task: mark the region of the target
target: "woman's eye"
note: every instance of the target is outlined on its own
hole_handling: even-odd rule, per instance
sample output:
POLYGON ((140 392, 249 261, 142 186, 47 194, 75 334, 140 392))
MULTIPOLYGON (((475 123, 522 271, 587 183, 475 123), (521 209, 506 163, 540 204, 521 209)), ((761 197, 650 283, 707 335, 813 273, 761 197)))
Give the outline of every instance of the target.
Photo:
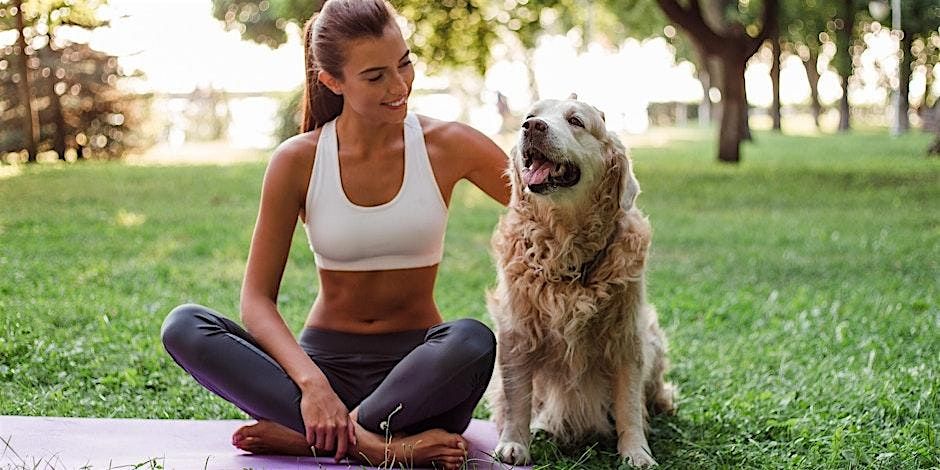
POLYGON ((400 68, 404 68, 409 66, 413 64, 412 61, 409 60, 409 61, 403 63, 398 67, 400 68))
POLYGON ((577 117, 575 116, 571 116, 573 117, 568 118, 567 122, 572 125, 575 126, 583 128, 585 127, 584 123, 577 117))
POLYGON ((373 77, 366 79, 370 82, 375 82, 379 81, 382 77, 382 75, 381 74, 374 77, 373 77))

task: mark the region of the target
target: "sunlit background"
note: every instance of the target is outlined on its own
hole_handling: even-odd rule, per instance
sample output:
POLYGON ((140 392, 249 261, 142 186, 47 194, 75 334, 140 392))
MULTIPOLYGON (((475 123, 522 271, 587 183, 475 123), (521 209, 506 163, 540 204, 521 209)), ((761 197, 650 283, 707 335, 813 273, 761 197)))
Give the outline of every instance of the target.
MULTIPOLYGON (((298 26, 288 25, 286 43, 275 49, 242 39, 237 31, 228 31, 213 16, 210 0, 113 0, 97 12, 111 24, 94 30, 67 29, 59 34, 117 56, 125 75, 141 71, 141 77, 123 79, 122 87, 143 94, 153 94, 151 131, 157 136, 149 152, 175 152, 195 139, 186 127, 191 125, 194 103, 208 104, 227 121, 221 140, 236 149, 269 148, 277 144, 276 123, 279 103, 301 84, 303 76, 303 53, 298 26)), ((442 119, 464 121, 492 136, 506 130, 503 117, 521 115, 536 96, 544 98, 564 97, 573 92, 605 111, 610 128, 630 134, 643 133, 658 122, 653 108, 670 110, 671 124, 686 125, 688 111, 699 103, 705 94, 692 63, 677 60, 672 46, 663 38, 640 41, 631 38, 619 44, 586 43, 576 34, 543 36, 531 57, 537 94, 531 91, 526 65, 510 45, 497 45, 492 51, 493 61, 484 78, 453 72, 428 76, 419 57, 411 110, 442 119), (510 114, 501 115, 497 101, 502 94, 510 114)), ((849 87, 852 106, 875 108, 874 119, 887 123, 890 119, 888 103, 892 78, 897 75, 898 42, 876 22, 863 36, 866 46, 849 87)), ((801 60, 792 54, 783 56, 780 93, 784 112, 807 113, 811 89, 801 60)), ((750 60, 746 75, 747 92, 757 127, 771 102, 771 51, 765 47, 750 60)), ((836 49, 831 45, 824 47, 818 63, 820 100, 825 106, 837 103, 842 93, 838 77, 829 66, 836 49)), ((921 102, 928 68, 919 66, 911 79, 911 103, 921 102)), ((15 31, 0 33, 0 44, 13 44, 15 31)), ((834 126, 838 116, 824 116, 824 125, 834 126)), ((664 33, 667 38, 678 33, 670 25, 664 33)), ((714 87, 707 92, 718 101, 720 93, 714 87)), ((940 80, 934 80, 934 89, 940 89, 940 80)))

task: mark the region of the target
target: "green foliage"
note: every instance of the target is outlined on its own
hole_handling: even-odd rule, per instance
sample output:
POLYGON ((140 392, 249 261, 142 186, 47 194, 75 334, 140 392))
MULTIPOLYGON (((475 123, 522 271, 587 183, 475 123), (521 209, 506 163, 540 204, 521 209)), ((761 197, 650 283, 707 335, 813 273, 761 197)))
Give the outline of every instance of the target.
MULTIPOLYGON (((96 9, 107 4, 107 0, 23 0, 24 23, 35 28, 41 34, 45 34, 45 31, 53 30, 59 26, 68 25, 91 29, 109 24, 96 16, 96 9)), ((15 23, 12 11, 13 0, 0 0, 0 30, 15 30, 15 23)))
MULTIPOLYGON (((117 88, 118 79, 125 76, 119 68, 117 57, 95 50, 86 45, 60 40, 56 28, 67 25, 91 29, 109 24, 96 16, 95 9, 107 3, 99 0, 33 0, 24 2, 23 8, 27 48, 26 53, 31 101, 40 121, 38 150, 55 150, 63 160, 66 149, 74 149, 79 157, 118 158, 132 148, 146 145, 146 140, 138 130, 147 108, 147 99, 132 97, 117 88)), ((25 115, 17 87, 22 78, 18 65, 22 63, 23 52, 17 46, 0 49, 0 139, 0 154, 19 151, 24 148, 26 140, 20 123, 25 115)), ((0 28, 13 28, 13 6, 6 2, 0 4, 0 28)))
MULTIPOLYGON (((402 0, 391 0, 392 4, 408 22, 412 35, 409 39, 410 46, 432 72, 445 68, 470 68, 483 75, 489 62, 492 45, 503 35, 516 36, 526 48, 533 48, 540 34, 547 31, 564 33, 574 27, 592 27, 591 33, 617 40, 628 35, 647 36, 662 25, 650 19, 659 18, 650 0, 638 0, 639 8, 628 8, 634 1, 606 0, 597 4, 580 0, 552 0, 542 1, 520 0, 445 0, 431 3, 402 0)), ((321 6, 322 2, 304 2, 297 0, 213 0, 213 14, 230 29, 239 30, 244 38, 275 48, 286 40, 285 30, 288 24, 303 25, 321 6)))
POLYGON ((295 135, 299 132, 301 117, 301 108, 300 103, 303 96, 303 87, 298 87, 278 102, 277 120, 275 128, 275 141, 282 142, 295 135))
POLYGON ((915 38, 924 39, 940 34, 940 3, 935 0, 905 0, 901 2, 901 9, 902 29, 913 34, 915 38))
POLYGON ((831 19, 837 15, 837 6, 835 2, 824 0, 781 0, 781 39, 795 45, 803 45, 816 51, 817 57, 821 46, 820 33, 828 31, 831 19))
MULTIPOLYGON (((714 142, 701 132, 669 130, 671 145, 650 148, 634 141, 635 170, 643 188, 638 204, 647 212, 654 228, 648 294, 670 339, 672 370, 667 377, 680 387, 678 416, 654 418, 649 442, 662 468, 931 468, 940 460, 940 399, 940 345, 935 341, 940 301, 940 216, 934 208, 940 195, 940 166, 921 155, 931 136, 916 133, 890 140, 884 131, 813 137, 759 133, 741 166, 717 166, 710 157, 714 142)), ((0 181, 0 199, 18 201, 0 211, 0 414, 157 418, 244 418, 244 414, 199 386, 171 361, 158 341, 163 316, 176 305, 193 300, 237 317, 239 287, 257 206, 264 164, 219 167, 135 167, 112 163, 95 163, 63 171, 42 164, 0 181)), ((483 292, 495 282, 487 244, 501 208, 468 184, 460 184, 453 199, 445 253, 436 291, 437 302, 448 319, 466 316, 486 319, 483 292)), ((290 328, 298 331, 317 291, 316 269, 302 230, 297 228, 278 302, 290 328)), ((535 445, 540 469, 618 469, 611 440, 561 450, 542 435, 535 445)))
POLYGON ((613 15, 621 29, 618 38, 632 37, 641 39, 663 35, 663 29, 669 22, 654 0, 605 0, 597 2, 613 15))
POLYGON ((245 0, 213 0, 213 17, 223 21, 227 29, 240 31, 243 38, 275 48, 282 44, 287 40, 285 28, 290 21, 301 25, 321 7, 321 1, 275 0, 263 0, 259 1, 245 0))
POLYGON ((482 8, 480 0, 443 0, 430 6, 426 3, 399 1, 393 2, 402 16, 407 19, 413 31, 408 43, 413 51, 427 67, 431 71, 437 71, 444 67, 472 67, 481 75, 485 72, 489 57, 489 48, 497 36, 493 21, 498 19, 482 8))

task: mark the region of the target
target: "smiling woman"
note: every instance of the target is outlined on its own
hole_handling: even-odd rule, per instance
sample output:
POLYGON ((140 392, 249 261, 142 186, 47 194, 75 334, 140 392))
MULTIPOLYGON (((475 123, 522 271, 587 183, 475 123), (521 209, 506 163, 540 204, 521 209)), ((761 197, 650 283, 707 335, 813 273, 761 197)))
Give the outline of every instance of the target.
POLYGON ((332 0, 304 27, 306 76, 301 133, 278 146, 269 164, 242 288, 241 314, 245 329, 209 308, 190 304, 177 307, 165 320, 161 336, 168 352, 195 380, 256 418, 258 423, 238 429, 233 436, 234 445, 249 452, 349 456, 376 464, 390 459, 415 466, 435 465, 453 469, 463 465, 467 444, 462 436, 492 374, 495 357, 495 337, 480 321, 465 319, 444 323, 433 296, 452 192, 456 183, 466 178, 498 202, 508 202, 507 157, 492 141, 470 127, 411 114, 407 108, 415 73, 410 52, 395 21, 394 10, 383 0, 332 0), (303 224, 319 270, 320 287, 298 344, 276 307, 281 280, 298 218, 303 224))

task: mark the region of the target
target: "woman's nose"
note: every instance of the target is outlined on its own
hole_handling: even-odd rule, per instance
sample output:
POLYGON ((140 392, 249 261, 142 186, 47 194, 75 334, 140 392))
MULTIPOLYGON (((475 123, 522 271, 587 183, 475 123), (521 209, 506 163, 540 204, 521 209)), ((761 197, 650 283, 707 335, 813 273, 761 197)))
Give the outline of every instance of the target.
POLYGON ((389 93, 395 95, 401 95, 407 92, 408 87, 405 78, 401 73, 395 72, 392 77, 391 84, 390 83, 389 93))

